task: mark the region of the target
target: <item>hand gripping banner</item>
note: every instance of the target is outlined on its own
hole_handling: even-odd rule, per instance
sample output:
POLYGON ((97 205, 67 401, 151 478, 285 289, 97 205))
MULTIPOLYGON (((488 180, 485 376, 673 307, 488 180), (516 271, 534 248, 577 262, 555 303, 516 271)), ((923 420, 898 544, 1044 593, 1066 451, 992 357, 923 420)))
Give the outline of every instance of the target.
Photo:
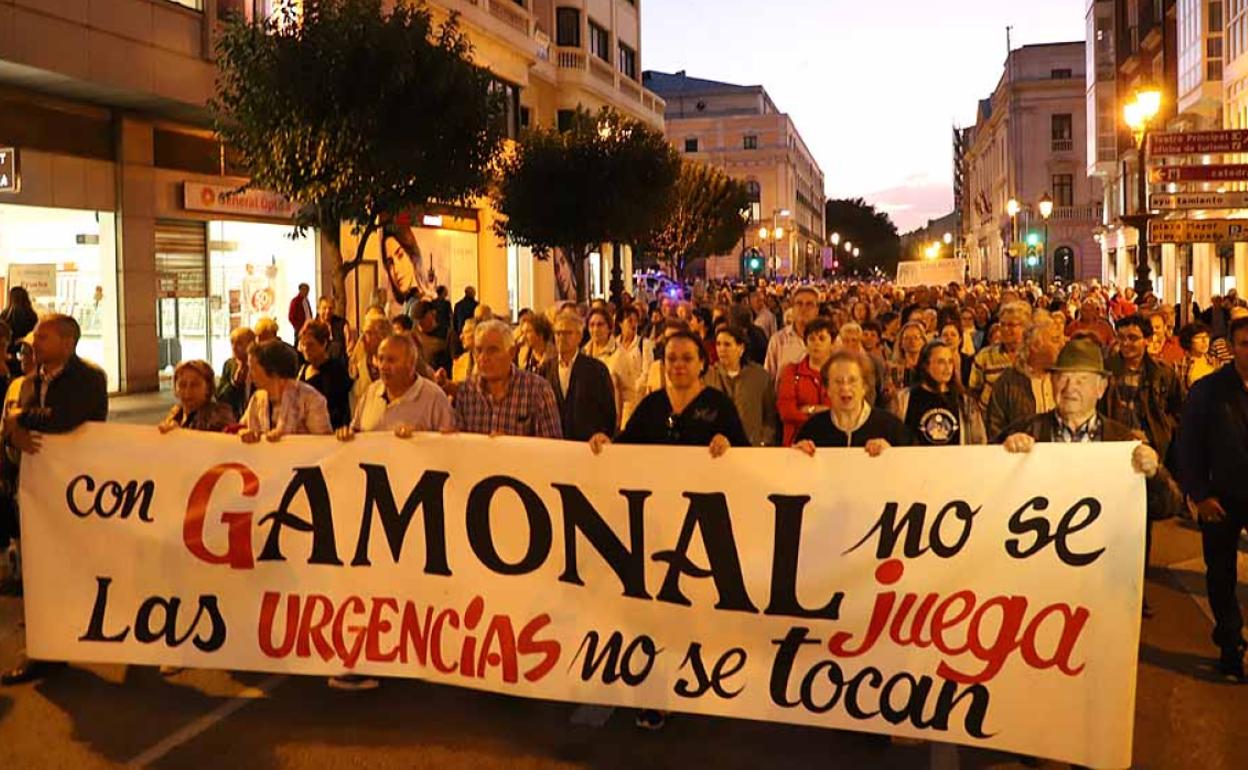
POLYGON ((1145 525, 1144 480, 1130 469, 1131 444, 1039 445, 1028 455, 1011 455, 999 447, 889 449, 876 459, 859 450, 820 450, 814 458, 784 449, 734 449, 716 460, 703 448, 609 446, 597 457, 583 443, 457 435, 364 435, 346 444, 327 437, 295 437, 246 447, 230 436, 93 423, 69 436, 46 436, 42 453, 23 459, 21 491, 28 648, 32 658, 332 675, 349 672, 421 679, 524 697, 669 710, 867 731, 1000 749, 1098 767, 1127 767, 1131 760, 1145 525))

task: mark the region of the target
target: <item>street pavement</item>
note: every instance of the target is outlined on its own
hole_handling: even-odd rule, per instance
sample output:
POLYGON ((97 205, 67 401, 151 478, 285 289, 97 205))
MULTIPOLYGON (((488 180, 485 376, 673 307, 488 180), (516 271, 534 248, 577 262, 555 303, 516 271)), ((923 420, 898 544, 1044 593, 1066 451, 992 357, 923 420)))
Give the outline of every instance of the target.
MULTIPOLYGON (((388 680, 376 691, 352 693, 329 689, 323 678, 188 669, 165 679, 152 667, 76 664, 40 683, 0 689, 0 770, 87 769, 123 766, 196 769, 381 768, 503 770, 555 769, 772 768, 932 768, 936 770, 1024 767, 1018 758, 996 752, 885 740, 862 734, 741 720, 675 715, 660 733, 638 731, 629 710, 580 709, 571 704, 520 699, 409 680, 388 680)), ((1197 532, 1185 521, 1158 524, 1146 593, 1157 615, 1143 624, 1137 695, 1134 767, 1161 770, 1242 770, 1248 766, 1248 687, 1225 684, 1212 671, 1211 621, 1203 595, 1203 569, 1197 532)), ((172 403, 167 393, 113 399, 111 420, 154 425, 172 403)), ((0 596, 0 666, 15 663, 22 641, 20 599, 0 596)), ((1248 547, 1241 550, 1241 575, 1248 577, 1248 547)), ((1064 764, 1042 761, 1040 767, 1059 768, 1064 764)))

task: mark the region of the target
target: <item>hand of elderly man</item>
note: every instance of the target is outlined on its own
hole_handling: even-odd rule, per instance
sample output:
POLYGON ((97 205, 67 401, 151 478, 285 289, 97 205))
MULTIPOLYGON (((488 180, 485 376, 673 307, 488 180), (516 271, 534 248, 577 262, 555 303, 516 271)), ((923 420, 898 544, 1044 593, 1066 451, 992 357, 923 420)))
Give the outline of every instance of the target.
POLYGON ((1022 433, 1016 433, 1009 436, 1003 443, 1005 450, 1011 453, 1027 453, 1031 451, 1035 444, 1035 439, 1030 435, 1022 433))

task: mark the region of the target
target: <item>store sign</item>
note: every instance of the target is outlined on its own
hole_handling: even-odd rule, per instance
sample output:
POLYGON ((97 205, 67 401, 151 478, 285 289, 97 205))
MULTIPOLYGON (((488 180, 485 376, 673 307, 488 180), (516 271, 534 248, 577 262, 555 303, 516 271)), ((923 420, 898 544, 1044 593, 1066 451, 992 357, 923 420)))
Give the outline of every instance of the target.
POLYGON ((1160 133, 1150 135, 1149 152, 1156 156, 1191 155, 1248 152, 1248 130, 1227 130, 1223 131, 1160 133))
POLYGON ((1199 243, 1248 242, 1248 220, 1208 219, 1204 220, 1155 220, 1149 223, 1149 239, 1155 243, 1199 243))
POLYGON ((0 193, 17 194, 20 189, 16 149, 11 147, 0 147, 0 193))
POLYGON ((1248 208, 1248 193, 1242 192, 1203 192, 1199 193, 1153 194, 1149 198, 1150 208, 1159 210, 1237 209, 1242 208, 1248 208))
POLYGON ((1157 168, 1151 168, 1149 172, 1149 180, 1151 184, 1157 184, 1196 181, 1248 181, 1248 165, 1192 165, 1190 166, 1169 166, 1157 168))
POLYGON ((41 264, 11 264, 8 269, 8 286, 12 287, 19 286, 24 287, 33 298, 42 298, 53 297, 57 296, 57 266, 53 263, 43 263, 41 264))
POLYGON ((297 206, 286 197, 270 191, 251 189, 240 191, 234 186, 184 182, 184 209, 214 213, 236 214, 277 219, 291 219, 297 211, 297 206))

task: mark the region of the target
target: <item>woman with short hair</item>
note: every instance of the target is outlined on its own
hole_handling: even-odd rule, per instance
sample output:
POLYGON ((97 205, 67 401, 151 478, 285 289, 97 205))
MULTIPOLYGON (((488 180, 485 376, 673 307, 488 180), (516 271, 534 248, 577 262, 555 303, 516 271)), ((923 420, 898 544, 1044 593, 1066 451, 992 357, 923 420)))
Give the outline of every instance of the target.
POLYGON ((348 425, 351 419, 351 405, 350 398, 352 383, 345 360, 331 355, 331 350, 334 338, 329 325, 318 318, 305 323, 298 340, 299 348, 305 361, 297 373, 298 380, 312 386, 325 397, 332 427, 336 429, 348 425))
POLYGON ((263 436, 273 443, 288 434, 328 435, 333 432, 325 397, 308 383, 298 381, 299 363, 295 350, 281 340, 273 339, 254 345, 249 355, 249 366, 256 389, 241 420, 243 427, 240 437, 244 443, 257 443, 263 436))
POLYGON ((798 432, 793 447, 813 457, 815 447, 863 447, 872 456, 877 456, 888 447, 910 445, 913 441, 906 426, 894 415, 886 410, 872 408, 867 399, 870 364, 861 353, 842 350, 833 354, 823 369, 824 384, 830 396, 831 408, 812 416, 798 432))
POLYGON ((747 334, 738 327, 723 325, 715 333, 718 361, 708 368, 702 380, 707 386, 721 391, 731 398, 752 446, 777 446, 777 401, 772 380, 763 367, 745 359, 747 334))
POLYGON ((176 403, 158 426, 158 430, 163 434, 178 429, 214 432, 221 432, 235 422, 235 413, 231 406, 215 399, 215 375, 210 364, 201 360, 181 361, 175 368, 173 380, 176 403))

